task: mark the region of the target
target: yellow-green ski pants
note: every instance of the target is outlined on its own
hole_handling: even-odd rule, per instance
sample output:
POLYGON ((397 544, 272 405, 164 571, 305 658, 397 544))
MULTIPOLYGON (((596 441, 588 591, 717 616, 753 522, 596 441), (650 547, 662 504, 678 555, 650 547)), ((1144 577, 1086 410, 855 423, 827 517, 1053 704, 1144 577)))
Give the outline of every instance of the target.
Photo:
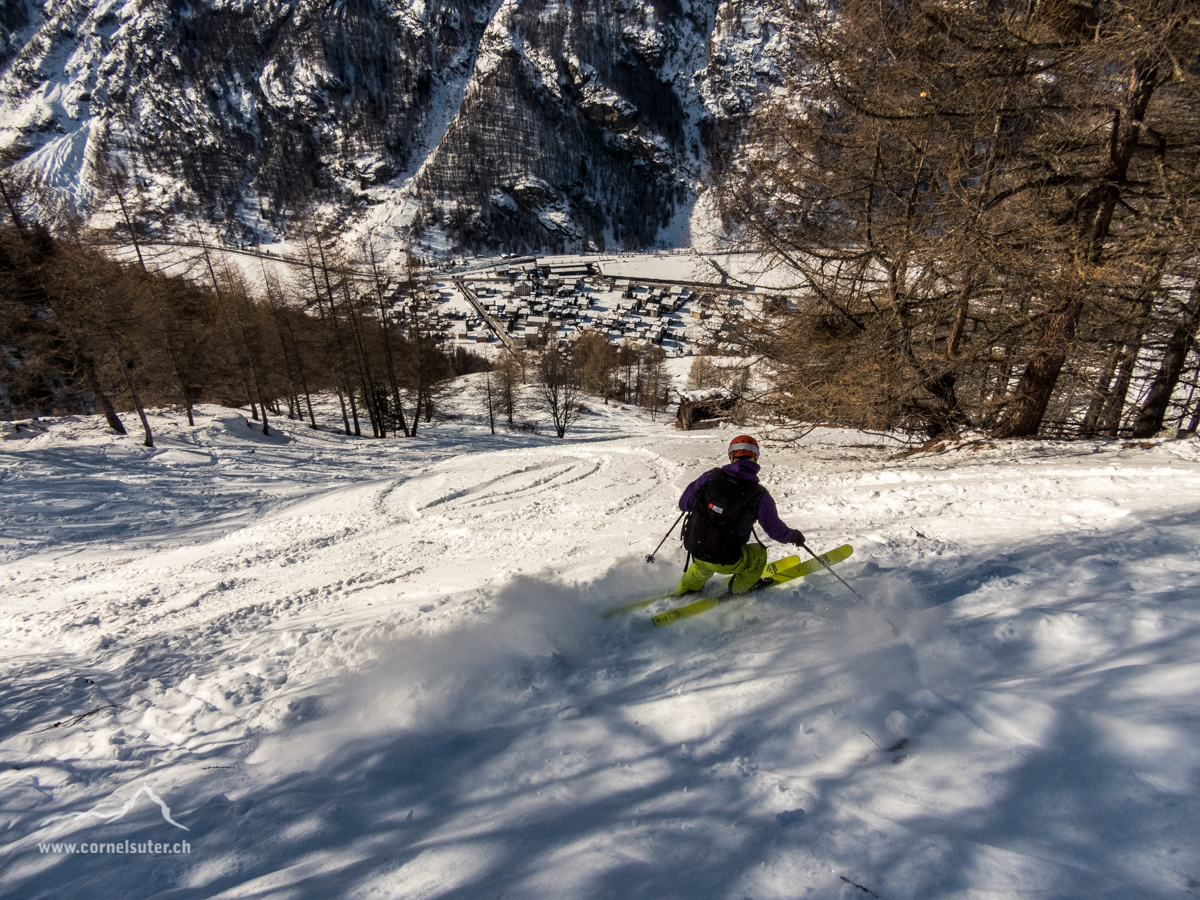
POLYGON ((738 562, 728 565, 719 565, 694 559, 682 577, 676 591, 676 596, 692 591, 699 591, 714 574, 733 574, 729 589, 734 593, 742 593, 748 591, 761 577, 767 563, 767 550, 762 544, 751 543, 743 546, 741 556, 738 562))

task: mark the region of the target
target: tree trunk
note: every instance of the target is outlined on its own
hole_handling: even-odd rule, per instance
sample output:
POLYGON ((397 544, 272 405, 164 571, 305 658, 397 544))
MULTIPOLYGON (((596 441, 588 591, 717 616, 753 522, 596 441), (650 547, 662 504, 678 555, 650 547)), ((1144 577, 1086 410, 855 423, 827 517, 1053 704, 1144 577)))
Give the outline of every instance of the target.
POLYGON ((241 298, 235 296, 232 300, 232 305, 235 312, 236 320, 241 336, 249 366, 255 394, 262 411, 262 432, 265 437, 270 434, 267 405, 263 395, 257 367, 254 362, 254 354, 251 347, 241 307, 241 298))
POLYGON ((947 340, 946 354, 947 358, 952 360, 957 356, 968 317, 971 293, 974 285, 974 270, 968 274, 960 291, 951 332, 947 340))
POLYGON ((353 422, 353 432, 355 436, 361 436, 361 431, 356 402, 355 401, 355 391, 352 386, 347 391, 350 408, 351 417, 353 422))
MULTIPOLYGON (((1121 198, 1121 185, 1125 183, 1131 158, 1139 139, 1142 121, 1154 87, 1155 68, 1139 60, 1132 67, 1123 101, 1114 116, 1103 164, 1092 189, 1081 197, 1076 208, 1079 225, 1078 266, 1092 271, 1103 263, 1105 243, 1109 235, 1114 211, 1121 198)), ((1037 433, 1055 387, 1082 312, 1089 279, 1072 273, 1061 286, 1059 306, 1051 315, 994 436, 1002 438, 1028 437, 1037 433)))
POLYGON ((67 340, 77 364, 83 371, 85 382, 93 395, 110 428, 115 432, 122 435, 127 434, 127 430, 119 418, 111 402, 104 391, 96 371, 94 360, 82 348, 69 322, 61 309, 55 309, 52 305, 57 319, 62 323, 67 340))
POLYGON ((1100 432, 1107 437, 1114 438, 1118 436, 1122 416, 1140 348, 1140 334, 1135 341, 1123 346, 1120 366, 1115 384, 1104 408, 1099 425, 1100 432))
POLYGON ((129 391, 136 410, 144 429, 144 438, 143 445, 150 448, 154 447, 152 435, 146 414, 134 381, 123 352, 120 338, 113 327, 102 296, 97 292, 96 299, 99 306, 104 326, 119 364, 120 369, 129 391))
POLYGON ((105 418, 110 428, 117 433, 123 435, 128 433, 119 418, 110 400, 104 392, 95 369, 94 363, 89 356, 76 350, 75 357, 83 370, 86 382, 105 418))
POLYGON ((1108 356, 1103 372, 1093 391, 1093 396, 1081 430, 1083 437, 1090 437, 1097 433, 1104 409, 1111 394, 1112 383, 1123 345, 1118 344, 1113 346, 1108 356))
POLYGON ((226 334, 238 364, 238 371, 250 406, 253 420, 257 420, 258 416, 255 404, 255 392, 251 390, 250 382, 246 375, 246 363, 237 341, 232 332, 232 327, 228 322, 229 314, 228 303, 219 283, 205 239, 200 233, 200 242, 217 298, 221 305, 225 314, 222 318, 226 321, 226 334))
MULTIPOLYGON (((1188 430, 1195 432, 1200 424, 1200 404, 1198 404, 1193 411, 1193 414, 1188 426, 1188 430)), ((1195 374, 1196 378, 1200 379, 1200 370, 1199 368, 1195 374)))
MULTIPOLYGON (((329 269, 324 253, 323 245, 318 237, 317 242, 318 253, 320 257, 323 277, 325 282, 331 313, 331 318, 337 346, 339 365, 342 371, 343 383, 347 390, 351 416, 353 420, 353 432, 355 436, 361 436, 361 430, 354 395, 354 389, 349 378, 346 374, 347 355, 342 338, 335 305, 334 292, 331 281, 329 269)), ((351 433, 347 427, 347 434, 351 433)))
MULTIPOLYGON (((296 359, 298 373, 307 406, 311 429, 316 430, 316 425, 312 407, 311 398, 303 362, 289 318, 285 315, 281 317, 286 328, 293 353, 296 359)), ((299 417, 303 418, 302 410, 299 417)))
POLYGON ((1082 299, 1077 296, 1050 316, 999 425, 992 435, 998 438, 1011 438, 1028 437, 1035 435, 1040 427, 1066 357, 1066 348, 1073 338, 1082 306, 1082 299))
POLYGON ((491 373, 486 373, 486 387, 487 409, 489 423, 491 434, 495 435, 496 431, 495 426, 495 409, 493 399, 493 395, 491 377, 491 373))
POLYGON ((1187 357, 1194 344, 1197 327, 1200 322, 1200 281, 1191 290, 1189 298, 1183 309, 1183 316, 1168 340, 1159 369, 1150 387, 1139 414, 1133 425, 1132 436, 1136 438, 1151 437, 1162 429, 1169 403, 1182 374, 1187 357))
POLYGON ((374 253, 373 244, 370 248, 370 259, 375 282, 376 295, 379 303, 381 334, 386 368, 392 397, 400 427, 405 437, 409 437, 409 428, 403 410, 395 368, 391 343, 391 331, 383 291, 374 253))
POLYGON ((150 301, 154 306, 159 328, 170 359, 179 389, 184 402, 188 423, 191 428, 195 426, 193 407, 186 380, 175 348, 160 310, 155 299, 151 297, 150 301))
MULTIPOLYGON (((156 298, 151 296, 149 301, 153 308, 165 348, 169 356, 185 408, 189 426, 193 428, 195 424, 192 404, 185 377, 176 351, 156 298)), ((150 275, 149 270, 145 262, 134 224, 124 196, 123 184, 110 170, 109 175, 110 185, 116 197, 140 267, 143 273, 150 275)))
POLYGON ((365 340, 365 336, 360 317, 353 304, 345 280, 343 280, 342 289, 358 363, 359 379, 362 384, 364 397, 374 436, 378 438, 387 437, 383 418, 380 414, 377 402, 377 395, 373 377, 371 375, 365 340))
MULTIPOLYGON (((280 315, 272 293, 271 284, 265 268, 265 264, 260 261, 263 269, 265 289, 267 293, 267 302, 272 314, 272 323, 275 329, 275 334, 280 351, 289 388, 289 392, 287 396, 288 408, 288 419, 295 419, 299 410, 298 397, 293 407, 293 398, 297 397, 296 384, 280 324, 280 315)), ((277 399, 275 407, 277 415, 282 415, 277 399)))

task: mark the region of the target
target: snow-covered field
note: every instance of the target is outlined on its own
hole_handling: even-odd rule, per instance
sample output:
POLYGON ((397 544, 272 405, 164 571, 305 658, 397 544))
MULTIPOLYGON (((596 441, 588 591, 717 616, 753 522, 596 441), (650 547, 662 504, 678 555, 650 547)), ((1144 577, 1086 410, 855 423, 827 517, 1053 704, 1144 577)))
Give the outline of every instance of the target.
POLYGON ((156 415, 158 449, 108 435, 94 419, 57 420, 0 444, 4 508, 0 539, 0 894, 11 897, 436 898, 1184 898, 1200 889, 1200 441, 966 444, 896 459, 899 447, 877 436, 823 430, 788 448, 769 445, 762 464, 783 516, 821 549, 850 541, 857 552, 838 568, 868 604, 826 576, 776 589, 659 630, 642 614, 604 621, 600 612, 632 596, 673 586, 684 556, 673 538, 651 566, 643 560, 674 519, 681 488, 720 460, 729 431, 679 432, 640 413, 597 403, 565 440, 534 434, 492 436, 470 416, 428 428, 417 440, 357 440, 283 421, 270 439, 248 428, 240 412, 207 406, 196 430, 173 414, 156 415))

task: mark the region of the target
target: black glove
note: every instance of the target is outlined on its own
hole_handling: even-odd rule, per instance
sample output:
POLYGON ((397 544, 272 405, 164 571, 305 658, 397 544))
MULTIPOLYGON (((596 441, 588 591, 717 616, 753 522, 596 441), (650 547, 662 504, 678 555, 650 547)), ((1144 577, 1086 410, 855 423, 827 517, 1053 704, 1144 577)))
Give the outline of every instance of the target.
POLYGON ((805 545, 805 539, 803 534, 797 529, 793 529, 792 537, 790 543, 801 548, 805 545))

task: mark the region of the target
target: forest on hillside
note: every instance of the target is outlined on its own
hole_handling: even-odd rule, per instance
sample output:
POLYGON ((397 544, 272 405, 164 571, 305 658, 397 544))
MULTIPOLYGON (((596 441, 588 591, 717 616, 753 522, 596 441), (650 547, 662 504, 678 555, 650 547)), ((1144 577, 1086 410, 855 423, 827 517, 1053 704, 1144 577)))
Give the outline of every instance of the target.
MULTIPOLYGON (((743 359, 736 414, 938 436, 970 430, 996 437, 1141 437, 1200 425, 1200 360, 1195 339, 1200 320, 1200 10, 1189 0, 968 0, 827 3, 797 0, 778 39, 792 50, 771 101, 752 108, 742 126, 715 137, 710 187, 730 246, 756 253, 781 289, 749 315, 719 315, 705 351, 743 359)), ((110 225, 97 230, 35 198, 14 165, 3 166, 5 214, 0 230, 6 403, 24 412, 176 405, 185 410, 200 398, 250 405, 254 415, 304 415, 314 391, 336 393, 346 433, 409 434, 432 415, 438 388, 454 375, 488 368, 462 351, 447 352, 422 314, 420 290, 409 274, 401 287, 380 274, 372 253, 350 260, 331 230, 294 218, 291 235, 305 256, 288 283, 267 277, 260 297, 212 253, 182 209, 154 207, 116 149, 93 167, 95 209, 110 225), (193 264, 187 276, 164 277, 142 251, 157 238, 185 234, 193 264)), ((566 388, 662 407, 661 359, 647 347, 610 348, 592 341, 560 347, 566 388)), ((516 179, 522 154, 489 158, 464 130, 466 151, 435 192, 479 201, 489 189, 477 167, 500 166, 516 179)), ((649 190, 639 193, 639 222, 665 221, 678 197, 649 190)), ((498 207, 551 203, 534 178, 498 207)), ((529 384, 545 353, 499 366, 529 384)), ((520 87, 501 64, 490 85, 502 94, 520 87)), ((465 102, 499 111, 502 98, 475 91, 465 102)), ((567 161, 583 153, 579 130, 566 133, 567 161)), ((680 111, 665 103, 663 129, 679 126, 680 111)), ((553 122, 525 123, 550 143, 553 122)), ((514 239, 524 247, 538 235, 515 228, 514 239)), ((612 225, 600 209, 590 234, 612 225)), ((496 112, 497 135, 510 119, 496 112)), ((502 416, 515 426, 514 405, 502 416)))
POLYGON ((385 275, 370 244, 366 260, 350 260, 327 230, 299 227, 300 259, 290 259, 290 276, 262 265, 262 282, 254 284, 194 227, 191 241, 178 241, 179 221, 164 222, 122 169, 108 168, 104 194, 113 214, 111 227, 97 230, 66 216, 44 224, 26 186, 0 176, 5 215, 0 227, 0 410, 10 418, 100 412, 114 431, 126 433, 118 411, 136 412, 148 447, 154 445, 146 408, 177 407, 194 424, 193 407, 202 401, 249 408, 250 418, 269 434, 271 415, 304 420, 317 429, 314 395, 335 397, 345 435, 412 438, 437 415, 453 415, 442 402, 456 377, 483 372, 475 406, 495 430, 537 428, 528 415, 545 414, 560 438, 582 412, 583 393, 643 406, 655 414, 669 403, 662 347, 628 340, 614 345, 607 335, 585 329, 571 345, 554 332, 535 340, 506 340, 491 360, 450 341, 437 308, 441 300, 418 275, 414 259, 399 277, 385 275))
POLYGON ((1184 0, 1068 0, 881 3, 849 0, 836 6, 802 0, 794 5, 790 35, 796 56, 785 90, 754 116, 741 150, 716 177, 725 224, 741 246, 765 252, 770 267, 789 273, 797 301, 746 323, 735 341, 764 361, 773 378, 766 405, 791 417, 879 428, 904 427, 937 435, 972 427, 998 437, 1119 435, 1152 436, 1165 427, 1195 428, 1200 421, 1195 338, 1200 313, 1200 7, 1184 0))
POLYGON ((61 216, 49 226, 35 215, 40 207, 13 181, 0 179, 6 217, 0 225, 0 339, 5 411, 15 417, 88 412, 102 413, 113 430, 125 433, 118 411, 137 412, 147 446, 154 445, 145 407, 177 407, 193 425, 192 406, 203 401, 250 408, 252 418, 268 434, 270 415, 307 420, 316 429, 312 398, 320 392, 336 395, 345 434, 417 435, 422 417, 429 422, 446 383, 457 376, 490 368, 486 360, 461 348, 448 349, 426 313, 432 302, 411 279, 398 284, 385 278, 373 261, 365 270, 351 265, 328 234, 315 229, 302 234, 303 258, 285 279, 264 268, 262 286, 257 288, 195 229, 190 243, 164 239, 173 229, 156 233, 153 211, 141 203, 132 181, 110 169, 107 194, 116 214, 111 229, 88 229, 79 221, 61 216), (169 262, 156 258, 169 251, 169 262))

